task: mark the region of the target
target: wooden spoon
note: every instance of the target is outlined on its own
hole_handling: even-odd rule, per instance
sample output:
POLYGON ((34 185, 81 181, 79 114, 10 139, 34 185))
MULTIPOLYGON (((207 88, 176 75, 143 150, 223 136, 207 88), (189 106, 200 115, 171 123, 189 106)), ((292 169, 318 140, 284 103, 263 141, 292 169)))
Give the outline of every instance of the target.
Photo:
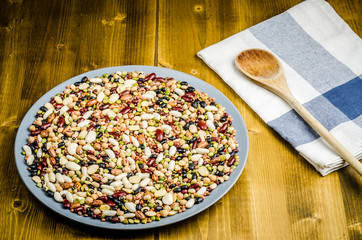
POLYGON ((272 92, 282 98, 328 143, 332 146, 339 155, 362 176, 362 164, 320 123, 312 114, 297 101, 290 91, 287 84, 283 68, 278 59, 271 53, 265 50, 259 49, 249 49, 240 53, 235 59, 235 63, 239 70, 248 77, 256 84, 272 92))

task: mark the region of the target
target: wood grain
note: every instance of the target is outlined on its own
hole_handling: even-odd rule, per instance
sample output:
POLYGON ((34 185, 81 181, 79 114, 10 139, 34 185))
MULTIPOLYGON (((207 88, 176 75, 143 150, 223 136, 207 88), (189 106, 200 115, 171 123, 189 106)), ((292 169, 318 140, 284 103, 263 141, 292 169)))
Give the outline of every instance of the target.
MULTIPOLYGON (((361 239, 362 197, 362 179, 348 167, 322 178, 294 149, 272 130, 210 69, 195 55, 198 51, 238 32, 280 13, 297 4, 301 0, 269 1, 256 0, 214 1, 191 0, 179 1, 153 0, 149 1, 81 1, 9 0, 0 2, 0 68, 2 85, 0 89, 0 152, 0 190, 2 195, 0 203, 0 239, 153 239, 157 240, 172 239, 361 239), (13 146, 17 129, 25 113, 36 100, 53 87, 74 76, 98 68, 128 64, 154 65, 170 68, 194 75, 215 86, 229 98, 239 110, 248 128, 250 145, 248 161, 242 174, 235 186, 217 203, 200 214, 180 223, 153 230, 128 232, 103 231, 71 222, 49 211, 31 195, 20 180, 14 162, 13 146)), ((360 16, 362 5, 360 0, 330 0, 330 4, 358 35, 362 37, 362 22, 360 16)))

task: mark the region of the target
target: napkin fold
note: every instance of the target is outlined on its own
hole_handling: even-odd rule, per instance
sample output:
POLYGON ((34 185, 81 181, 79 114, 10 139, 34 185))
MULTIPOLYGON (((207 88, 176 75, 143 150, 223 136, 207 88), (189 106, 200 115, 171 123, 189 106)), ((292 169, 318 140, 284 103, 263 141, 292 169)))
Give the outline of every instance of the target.
POLYGON ((252 83, 236 69, 234 62, 235 57, 243 50, 251 48, 259 48, 268 50, 275 54, 283 65, 289 86, 294 96, 359 160, 362 156, 362 41, 338 15, 328 3, 322 0, 308 0, 297 5, 283 13, 223 40, 198 52, 198 56, 224 80, 263 120, 287 141, 324 176, 348 164, 312 129, 304 121, 288 104, 272 93, 252 83))

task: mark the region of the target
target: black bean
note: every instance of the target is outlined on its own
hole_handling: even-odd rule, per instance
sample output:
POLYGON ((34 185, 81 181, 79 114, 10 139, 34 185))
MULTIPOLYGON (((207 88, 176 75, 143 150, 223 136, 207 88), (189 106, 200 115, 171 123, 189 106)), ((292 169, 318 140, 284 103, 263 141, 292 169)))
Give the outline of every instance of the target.
POLYGON ((167 142, 167 139, 164 139, 159 143, 163 144, 167 142))
POLYGON ((155 89, 157 90, 154 90, 156 94, 160 94, 161 92, 161 90, 159 89, 155 89))
POLYGON ((175 160, 179 161, 180 160, 182 159, 182 156, 178 156, 178 158, 177 156, 175 160))
POLYGON ((222 147, 218 149, 218 153, 220 153, 224 151, 225 149, 226 148, 222 147))
POLYGON ((186 185, 182 185, 180 188, 182 189, 180 190, 186 190, 190 187, 186 185))
POLYGON ((80 82, 75 82, 74 85, 76 86, 78 86, 82 83, 80 82))
POLYGON ((160 108, 165 108, 166 107, 166 103, 161 103, 160 106, 160 108))
POLYGON ((45 153, 47 152, 47 148, 44 146, 41 148, 44 154, 45 153))
POLYGON ((221 117, 220 121, 222 122, 226 122, 227 118, 224 116, 222 117, 221 117))
POLYGON ((46 191, 47 196, 52 197, 53 197, 54 193, 52 191, 48 190, 49 191, 46 191))
POLYGON ((142 188, 138 187, 140 188, 137 188, 134 192, 134 194, 137 194, 142 191, 142 188))
POLYGON ((193 108, 197 108, 198 107, 198 103, 195 101, 191 103, 191 105, 193 108))
POLYGON ((80 166, 84 166, 85 164, 85 162, 84 161, 80 161, 79 164, 80 166))
POLYGON ((94 126, 94 129, 97 130, 101 128, 101 125, 98 124, 94 126))
POLYGON ((99 138, 100 138, 104 135, 103 134, 101 131, 100 133, 98 133, 96 137, 99 138))
POLYGON ((38 171, 39 170, 35 169, 30 171, 31 176, 36 176, 38 171))
POLYGON ((143 78, 138 78, 138 81, 141 81, 143 84, 145 81, 145 79, 143 78))
POLYGON ((188 122, 184 125, 183 129, 186 130, 188 130, 190 125, 190 123, 188 122))
POLYGON ((88 78, 85 76, 81 79, 81 83, 85 83, 86 82, 88 78))
POLYGON ((64 146, 65 146, 65 142, 61 142, 58 144, 58 148, 60 148, 64 146))
POLYGON ((172 184, 168 187, 171 189, 175 188, 176 186, 176 184, 172 184))
POLYGON ((112 220, 112 216, 107 216, 106 215, 105 220, 111 222, 112 220))
POLYGON ((198 204, 202 202, 203 202, 204 199, 201 197, 199 197, 195 199, 195 203, 198 204))
POLYGON ((177 193, 182 191, 182 189, 178 187, 179 188, 175 188, 174 187, 173 192, 177 193))
POLYGON ((43 107, 40 107, 40 110, 44 112, 47 112, 48 110, 45 106, 41 106, 43 107))
POLYGON ((139 211, 143 208, 141 204, 137 204, 136 206, 136 210, 139 211))
POLYGON ((195 90, 195 88, 190 86, 191 87, 189 87, 184 91, 187 92, 194 92, 195 90))
POLYGON ((184 85, 188 85, 188 82, 184 81, 183 81, 179 84, 184 85))
POLYGON ((204 107, 205 109, 206 105, 205 101, 200 101, 200 105, 203 109, 204 107))
POLYGON ((90 189, 94 189, 94 186, 92 184, 88 184, 88 186, 90 189))
POLYGON ((219 127, 219 126, 215 121, 214 124, 215 128, 219 127))
POLYGON ((194 170, 195 168, 194 164, 193 163, 189 163, 189 168, 190 170, 194 170))
POLYGON ((98 164, 100 166, 98 167, 105 168, 106 167, 105 163, 102 162, 98 164))
POLYGON ((171 141, 176 139, 175 136, 172 136, 168 138, 170 141, 171 139, 171 141))
POLYGON ((224 172, 220 171, 216 171, 215 175, 220 176, 224 176, 224 172))
POLYGON ((186 151, 186 149, 180 148, 179 148, 176 150, 180 153, 185 153, 186 151))
POLYGON ((144 165, 142 163, 140 163, 138 164, 139 168, 142 168, 140 169, 144 168, 144 165))
POLYGON ((157 212, 158 212, 164 209, 162 208, 164 207, 158 206, 157 206, 153 209, 157 212))
POLYGON ((192 173, 192 179, 197 179, 197 174, 196 173, 192 173))
POLYGON ((139 147, 143 150, 144 148, 145 150, 145 147, 142 143, 139 147))
POLYGON ((88 165, 91 165, 96 164, 96 161, 92 161, 92 160, 88 162, 88 165))

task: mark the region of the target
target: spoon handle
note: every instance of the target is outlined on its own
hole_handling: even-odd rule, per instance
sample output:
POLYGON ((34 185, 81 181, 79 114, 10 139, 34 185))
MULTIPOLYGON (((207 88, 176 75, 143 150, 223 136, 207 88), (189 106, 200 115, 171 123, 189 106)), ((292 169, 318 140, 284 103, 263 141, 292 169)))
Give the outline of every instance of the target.
POLYGON ((289 91, 284 93, 282 97, 311 127, 331 146, 332 146, 339 155, 353 168, 362 176, 362 164, 331 134, 312 114, 301 104, 295 98, 289 91))

